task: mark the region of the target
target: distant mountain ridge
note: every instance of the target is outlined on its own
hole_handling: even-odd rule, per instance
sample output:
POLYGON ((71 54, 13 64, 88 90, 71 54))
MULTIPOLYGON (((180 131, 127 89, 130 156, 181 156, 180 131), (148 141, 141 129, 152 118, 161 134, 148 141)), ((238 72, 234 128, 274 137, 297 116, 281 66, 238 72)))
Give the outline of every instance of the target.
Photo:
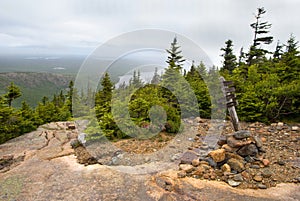
POLYGON ((49 97, 49 99, 52 99, 53 95, 60 92, 62 90, 64 91, 68 86, 70 81, 75 78, 74 76, 62 74, 49 73, 41 72, 9 72, 7 73, 0 73, 0 94, 6 93, 6 89, 9 84, 13 82, 20 88, 22 92, 22 96, 13 102, 13 105, 17 107, 20 106, 22 101, 25 100, 29 105, 33 106, 37 105, 39 101, 41 101, 42 97, 45 96, 49 97))

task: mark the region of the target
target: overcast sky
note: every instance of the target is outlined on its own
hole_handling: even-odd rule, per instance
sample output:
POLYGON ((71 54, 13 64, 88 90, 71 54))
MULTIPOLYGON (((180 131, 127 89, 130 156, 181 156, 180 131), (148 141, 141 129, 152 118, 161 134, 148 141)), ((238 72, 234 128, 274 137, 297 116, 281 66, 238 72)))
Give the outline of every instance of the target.
POLYGON ((224 46, 224 42, 228 39, 232 39, 237 54, 242 46, 247 50, 253 38, 253 32, 249 26, 254 20, 254 14, 257 7, 264 7, 267 11, 264 19, 272 23, 271 33, 274 37, 273 49, 278 39, 285 44, 291 33, 300 41, 300 0, 294 0, 42 0, 1 0, 0 5, 0 54, 8 53, 13 54, 25 53, 30 54, 46 53, 73 54, 89 54, 98 46, 110 39, 123 33, 146 28, 165 29, 183 35, 197 43, 208 55, 216 66, 220 64, 220 48, 224 46))

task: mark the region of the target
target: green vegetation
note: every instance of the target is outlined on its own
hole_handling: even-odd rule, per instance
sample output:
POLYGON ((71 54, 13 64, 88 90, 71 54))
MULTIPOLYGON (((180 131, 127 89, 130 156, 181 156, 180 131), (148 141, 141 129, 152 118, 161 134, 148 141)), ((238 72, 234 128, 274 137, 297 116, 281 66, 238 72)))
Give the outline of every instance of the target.
POLYGON ((6 87, 12 82, 19 87, 22 93, 21 97, 12 102, 12 106, 20 108, 22 106, 22 102, 25 101, 32 107, 36 107, 39 101, 45 96, 50 96, 68 88, 68 82, 74 78, 74 76, 58 74, 50 73, 25 72, 11 72, 9 73, 0 73, 0 95, 6 94, 6 87))
MULTIPOLYGON (((21 92, 18 86, 12 83, 7 87, 7 93, 1 96, 0 97, 0 144, 8 140, 34 130, 40 125, 46 123, 56 121, 64 121, 70 119, 71 117, 69 96, 64 94, 63 94, 62 90, 59 95, 54 95, 51 101, 45 96, 35 109, 33 109, 23 100, 21 108, 16 108, 12 107, 12 103, 21 96, 21 92)), ((68 91, 74 91, 71 87, 68 91)))
MULTIPOLYGON (((72 117, 72 108, 78 111, 77 115, 91 120, 86 132, 89 139, 98 139, 104 136, 112 140, 131 137, 148 138, 163 128, 169 133, 178 133, 182 128, 181 118, 195 117, 199 115, 203 118, 210 118, 217 108, 217 99, 222 97, 211 97, 209 91, 219 94, 220 88, 216 83, 219 77, 219 72, 227 80, 231 80, 235 83, 237 99, 239 103, 237 107, 238 114, 241 120, 250 122, 257 121, 268 123, 280 120, 289 121, 300 121, 300 55, 298 49, 298 43, 292 34, 286 44, 278 43, 273 53, 265 49, 274 39, 269 34, 270 23, 261 21, 261 16, 267 12, 263 8, 259 8, 256 17, 256 21, 250 25, 254 30, 254 38, 248 52, 244 52, 242 47, 238 58, 233 51, 233 40, 226 40, 224 48, 221 48, 223 60, 223 65, 220 70, 216 67, 207 70, 203 63, 196 64, 193 62, 188 72, 182 72, 182 67, 185 61, 176 38, 172 42, 170 47, 167 51, 168 55, 166 59, 168 66, 161 77, 156 70, 150 83, 144 83, 141 79, 140 71, 134 72, 133 76, 128 85, 122 84, 119 88, 115 88, 109 73, 104 74, 98 91, 94 93, 89 89, 84 93, 78 94, 78 89, 74 89, 74 84, 71 80, 67 92, 56 93, 51 100, 45 96, 33 110, 25 101, 18 110, 12 106, 18 100, 21 95, 27 93, 18 88, 14 83, 7 84, 8 88, 0 98, 0 143, 35 129, 39 125, 49 122, 67 120, 72 117), (96 111, 96 120, 91 117, 91 110, 96 111)), ((218 115, 211 118, 220 118, 218 115)))

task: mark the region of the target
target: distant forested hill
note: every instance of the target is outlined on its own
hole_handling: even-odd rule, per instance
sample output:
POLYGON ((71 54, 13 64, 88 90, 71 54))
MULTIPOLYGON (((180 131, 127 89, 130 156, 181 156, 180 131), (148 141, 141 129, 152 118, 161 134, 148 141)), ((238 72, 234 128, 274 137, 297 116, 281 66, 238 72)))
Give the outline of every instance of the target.
POLYGON ((19 107, 24 99, 28 104, 32 106, 36 106, 38 102, 42 99, 43 96, 52 97, 54 93, 58 93, 62 90, 65 90, 68 86, 69 82, 73 79, 73 76, 69 75, 56 74, 52 73, 48 73, 26 72, 12 72, 8 73, 0 73, 0 94, 5 94, 7 86, 9 86, 10 82, 14 82, 15 84, 19 86, 22 92, 22 96, 14 101, 13 106, 19 107))

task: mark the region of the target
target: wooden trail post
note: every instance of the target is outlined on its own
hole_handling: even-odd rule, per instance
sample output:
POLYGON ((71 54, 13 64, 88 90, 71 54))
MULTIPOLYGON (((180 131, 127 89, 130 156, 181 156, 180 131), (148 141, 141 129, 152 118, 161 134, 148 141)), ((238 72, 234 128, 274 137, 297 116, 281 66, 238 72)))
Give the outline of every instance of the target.
MULTIPOLYGON (((235 89, 232 81, 227 81, 223 78, 225 77, 220 77, 220 80, 222 88, 222 92, 223 92, 226 103, 226 106, 229 112, 230 117, 235 131, 241 130, 240 129, 240 128, 238 116, 236 111, 235 106, 238 105, 235 94, 234 95, 235 89)), ((223 100, 224 102, 224 99, 223 100)))

